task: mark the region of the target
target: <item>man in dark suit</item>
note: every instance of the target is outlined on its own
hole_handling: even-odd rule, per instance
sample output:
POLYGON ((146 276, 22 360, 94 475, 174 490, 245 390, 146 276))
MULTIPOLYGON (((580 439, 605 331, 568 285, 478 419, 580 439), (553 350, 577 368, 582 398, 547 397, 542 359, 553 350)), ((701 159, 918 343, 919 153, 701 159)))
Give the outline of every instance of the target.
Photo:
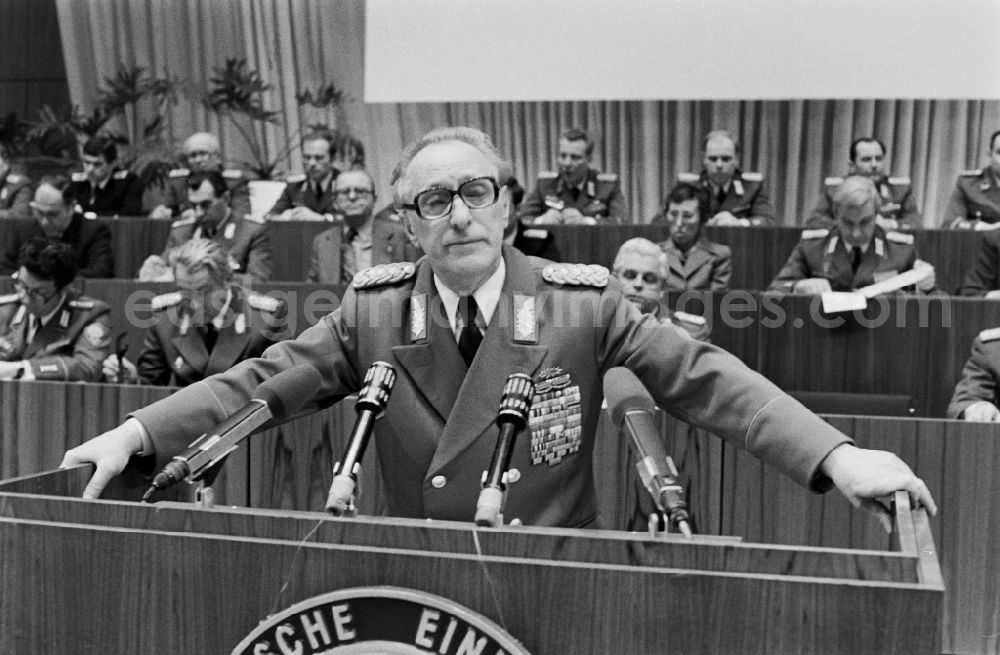
POLYGON ((72 174, 73 183, 72 187, 78 209, 85 214, 105 215, 142 216, 142 195, 143 191, 139 178, 129 171, 117 168, 117 148, 114 141, 109 136, 97 135, 90 138, 83 146, 81 155, 84 171, 72 174))
POLYGON ((413 261, 419 256, 400 223, 392 220, 372 217, 376 196, 373 180, 367 172, 360 170, 352 170, 339 173, 332 190, 333 208, 340 223, 314 237, 306 282, 333 283, 349 283, 357 272, 371 266, 393 262, 413 261))
POLYGON ((228 369, 243 360, 259 356, 272 344, 287 337, 287 306, 277 299, 247 291, 234 283, 228 253, 220 243, 205 239, 192 239, 182 244, 168 255, 178 290, 155 297, 151 303, 157 323, 148 329, 136 364, 112 354, 102 363, 105 381, 175 386, 184 386, 228 369))
POLYGON ((83 296, 70 286, 77 273, 74 253, 68 244, 51 242, 43 238, 33 238, 21 247, 14 284, 16 293, 0 297, 0 379, 95 381, 100 380, 100 367, 110 348, 109 308, 104 302, 83 296))
POLYGON ((857 449, 846 437, 723 350, 685 337, 634 308, 605 267, 538 262, 501 243, 511 201, 500 176, 505 166, 486 134, 470 128, 441 128, 406 147, 393 175, 396 204, 426 254, 418 263, 384 264, 357 274, 340 307, 295 340, 276 344, 260 359, 251 360, 132 414, 126 423, 66 453, 62 466, 94 462, 98 467, 84 495, 95 498, 135 453, 154 453, 160 466, 226 415, 244 405, 262 380, 308 361, 319 373, 320 383, 307 400, 314 403, 335 402, 361 389, 366 370, 376 361, 388 361, 401 370, 378 428, 380 460, 390 515, 472 521, 481 487, 481 474, 496 445, 496 413, 506 378, 516 372, 536 380, 530 427, 515 448, 510 465, 511 487, 503 514, 530 525, 584 527, 597 522, 591 457, 603 398, 601 377, 610 367, 629 366, 643 382, 661 407, 708 429, 759 456, 811 490, 824 491, 835 485, 856 505, 865 505, 891 528, 889 509, 874 500, 902 488, 935 513, 932 495, 906 464, 890 453, 857 449))
POLYGON ((15 168, 7 159, 4 146, 0 143, 0 220, 12 218, 26 218, 30 216, 30 204, 33 194, 33 185, 27 175, 22 171, 15 168))
POLYGON ((34 221, 22 221, 15 230, 9 242, 5 244, 5 253, 0 266, 0 274, 9 275, 16 271, 19 251, 22 244, 35 237, 43 237, 70 245, 75 255, 78 275, 87 278, 106 278, 114 276, 110 229, 105 224, 86 218, 74 210, 75 198, 69 181, 63 176, 49 176, 40 181, 31 204, 34 221))
POLYGON ((306 136, 302 143, 302 152, 305 174, 287 176, 285 190, 267 213, 266 220, 294 220, 298 221, 319 220, 333 221, 335 213, 333 183, 340 171, 333 166, 334 154, 333 150, 334 134, 327 131, 319 131, 306 136))

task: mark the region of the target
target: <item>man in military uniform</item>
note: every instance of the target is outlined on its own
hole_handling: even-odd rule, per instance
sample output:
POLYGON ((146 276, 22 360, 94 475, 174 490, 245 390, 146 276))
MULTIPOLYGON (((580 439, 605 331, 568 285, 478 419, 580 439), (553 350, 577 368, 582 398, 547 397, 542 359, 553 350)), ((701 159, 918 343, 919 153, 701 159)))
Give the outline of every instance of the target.
POLYGON ((7 159, 4 147, 0 143, 0 220, 11 218, 26 218, 30 216, 30 204, 33 192, 31 181, 23 172, 16 170, 7 159))
POLYGON ((219 172, 224 179, 229 193, 228 199, 233 211, 240 215, 249 215, 251 211, 248 183, 251 179, 244 170, 236 168, 224 168, 221 155, 221 146, 216 136, 206 132, 192 134, 183 145, 185 166, 169 170, 163 201, 154 208, 150 214, 151 218, 164 220, 181 215, 190 208, 188 197, 188 181, 193 174, 208 172, 219 172))
POLYGON ((981 245, 978 256, 966 273, 962 284, 958 290, 958 295, 965 297, 984 297, 988 299, 995 299, 1000 298, 1000 231, 992 230, 981 233, 981 245))
POLYGON ((69 286, 77 274, 74 253, 69 245, 35 238, 22 245, 14 282, 16 293, 0 297, 0 379, 87 381, 100 381, 101 361, 108 355, 110 347, 109 307, 103 302, 83 296, 69 286))
POLYGON ((618 250, 613 265, 613 273, 620 283, 625 297, 642 312, 651 314, 659 319, 661 323, 675 327, 683 334, 702 341, 709 341, 710 327, 704 317, 680 311, 670 311, 663 303, 666 290, 665 281, 669 273, 668 256, 659 246, 645 238, 635 237, 624 242, 618 250))
POLYGON ((973 343, 971 354, 963 369, 961 379, 957 384, 947 411, 948 418, 980 422, 1000 422, 1000 395, 998 395, 998 381, 1000 381, 1000 327, 981 331, 973 343))
POLYGON ((510 174, 507 178, 506 185, 511 197, 511 206, 504 234, 504 243, 512 246, 527 255, 539 257, 553 261, 562 261, 562 257, 555 242, 555 238, 550 230, 537 226, 527 226, 520 218, 520 205, 524 198, 525 191, 514 176, 510 174))
MULTIPOLYGON (((885 165, 885 146, 879 139, 872 137, 862 137, 855 140, 850 147, 848 175, 868 176, 874 182, 879 193, 880 203, 877 224, 886 230, 902 230, 911 231, 920 227, 924 219, 917 209, 909 177, 887 177, 884 171, 885 165)), ((825 181, 825 189, 816 206, 808 216, 805 225, 810 228, 832 228, 835 224, 833 213, 833 198, 837 188, 843 181, 844 177, 828 177, 825 181)))
POLYGON ((513 454, 504 516, 530 525, 580 527, 596 524, 592 453, 602 402, 602 376, 610 367, 627 365, 637 374, 662 408, 708 429, 769 462, 806 487, 822 492, 835 485, 854 503, 875 512, 887 528, 892 524, 887 508, 874 499, 904 488, 933 514, 937 510, 926 486, 895 454, 857 449, 847 438, 723 350, 682 336, 635 309, 604 267, 540 262, 501 244, 510 198, 500 181, 505 165, 485 134, 470 128, 441 128, 407 147, 393 174, 396 204, 427 256, 417 264, 397 263, 374 267, 356 276, 340 307, 295 340, 275 344, 264 356, 181 390, 168 398, 136 412, 122 425, 66 453, 62 466, 93 462, 98 466, 84 496, 96 497, 134 454, 149 453, 162 465, 202 433, 245 404, 261 381, 296 364, 311 363, 322 379, 308 401, 326 404, 358 391, 372 362, 387 361, 401 369, 378 429, 379 453, 390 515, 472 521, 481 487, 480 477, 496 445, 496 412, 507 377, 517 372, 535 379, 537 409, 560 407, 560 411, 536 412, 513 454))
MULTIPOLYGON (((703 144, 703 170, 699 173, 680 173, 677 181, 700 185, 709 192, 707 225, 763 226, 775 224, 776 211, 764 187, 763 175, 755 172, 744 172, 740 170, 740 146, 735 136, 728 131, 716 130, 706 135, 703 144)), ((652 223, 656 224, 660 221, 654 216, 652 223)))
POLYGON ((874 183, 868 177, 850 176, 838 187, 834 200, 834 211, 837 221, 836 229, 810 229, 803 232, 802 239, 795 247, 787 262, 770 285, 771 290, 808 294, 817 294, 829 291, 848 291, 858 289, 890 278, 915 268, 930 268, 929 274, 916 285, 917 290, 926 293, 934 290, 935 276, 932 267, 918 258, 913 235, 894 231, 886 232, 876 224, 879 204, 879 195, 874 183))
POLYGON ((711 242, 703 236, 702 229, 709 211, 708 191, 701 185, 683 182, 672 188, 665 201, 665 208, 662 214, 670 228, 670 238, 659 245, 667 255, 668 269, 665 279, 665 288, 676 290, 700 290, 723 291, 728 290, 731 276, 731 250, 728 246, 711 242))
POLYGON ((333 221, 335 212, 333 183, 340 171, 333 166, 334 154, 333 150, 334 134, 327 131, 319 131, 306 136, 302 143, 302 151, 305 173, 287 176, 285 188, 273 207, 267 213, 266 220, 294 220, 298 221, 317 220, 333 221))
POLYGON ((117 147, 110 137, 97 135, 90 138, 82 147, 82 160, 84 171, 72 174, 72 188, 78 210, 85 214, 94 216, 109 215, 138 216, 142 215, 142 197, 143 189, 137 176, 129 171, 117 168, 117 147))
POLYGON ((558 172, 544 171, 539 174, 536 187, 531 191, 521 208, 521 218, 529 223, 542 224, 592 224, 621 223, 625 218, 625 204, 617 175, 602 173, 590 167, 594 144, 588 133, 576 128, 569 128, 562 133, 559 140, 558 172))
POLYGON ((10 275, 16 271, 20 247, 32 238, 42 237, 70 245, 75 256, 77 275, 87 278, 108 278, 114 275, 110 231, 108 226, 95 220, 87 219, 74 209, 75 202, 73 192, 69 182, 65 176, 46 176, 40 181, 30 205, 36 221, 20 223, 4 245, 5 249, 0 265, 0 275, 10 275))
POLYGON ((334 199, 332 208, 343 222, 318 234, 313 241, 307 282, 334 283, 349 283, 357 272, 374 265, 415 260, 418 255, 401 224, 395 221, 373 217, 373 210, 376 199, 374 183, 370 175, 362 170, 349 170, 338 174, 331 193, 334 199))
POLYGON ((226 251, 220 243, 204 239, 191 239, 170 253, 170 261, 178 291, 157 296, 151 303, 157 321, 147 332, 136 364, 112 354, 102 363, 105 381, 177 386, 184 386, 228 369, 243 360, 260 356, 268 346, 287 337, 287 307, 281 300, 247 291, 234 283, 226 251))
POLYGON ((940 226, 945 227, 965 229, 988 230, 1000 227, 1000 129, 991 135, 989 142, 990 152, 988 164, 985 168, 963 172, 958 178, 955 189, 952 194, 940 226))
MULTIPOLYGON (((271 275, 271 252, 266 223, 261 219, 239 214, 230 206, 228 186, 220 173, 210 171, 191 175, 188 179, 188 201, 192 208, 191 215, 176 221, 172 224, 164 252, 167 256, 170 251, 192 238, 207 238, 218 242, 225 247, 229 254, 231 269, 236 273, 247 276, 255 282, 267 282, 271 275)), ((140 279, 169 279, 169 270, 163 256, 152 255, 146 259, 140 272, 140 279)))

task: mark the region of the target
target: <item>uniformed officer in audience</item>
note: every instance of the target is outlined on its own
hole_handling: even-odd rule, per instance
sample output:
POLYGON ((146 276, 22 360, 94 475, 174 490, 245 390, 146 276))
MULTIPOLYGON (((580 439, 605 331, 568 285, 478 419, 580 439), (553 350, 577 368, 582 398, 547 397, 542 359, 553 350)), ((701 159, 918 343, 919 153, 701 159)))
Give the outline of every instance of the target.
POLYGON ((963 369, 961 379, 956 385, 947 413, 948 418, 980 422, 1000 422, 998 383, 1000 379, 1000 327, 981 331, 972 344, 971 354, 963 369))
POLYGON ((990 230, 982 233, 980 248, 976 258, 966 272, 962 283, 957 292, 959 296, 968 297, 984 297, 988 299, 995 299, 1000 298, 1000 230, 990 230))
POLYGON ((270 345, 287 337, 287 307, 283 301, 246 290, 234 282, 227 251, 220 243, 205 239, 191 239, 170 252, 169 259, 178 291, 157 296, 151 301, 156 323, 147 330, 136 364, 112 354, 104 360, 102 373, 106 381, 153 385, 184 386, 230 368, 241 361, 261 355, 270 345))
POLYGON ((928 293, 935 288, 935 274, 931 265, 920 260, 915 247, 913 234, 884 230, 877 225, 880 197, 873 181, 869 177, 849 176, 838 188, 834 197, 834 212, 837 224, 833 229, 819 228, 805 230, 784 266, 770 285, 769 289, 806 294, 817 294, 829 291, 850 291, 874 284, 915 268, 930 268, 927 276, 915 285, 918 291, 928 293))
POLYGON ((891 527, 891 513, 878 499, 903 488, 932 514, 937 511, 927 486, 895 454, 856 448, 849 439, 725 351, 683 336, 628 303, 618 282, 601 266, 539 262, 502 243, 510 202, 502 174, 506 166, 486 135, 470 128, 441 128, 407 146, 393 174, 396 204, 426 254, 418 263, 385 264, 357 274, 340 307, 295 340, 274 344, 261 358, 248 361, 138 411, 122 425, 65 453, 63 467, 95 462, 97 469, 83 495, 96 498, 136 453, 154 454, 160 467, 202 433, 245 404, 262 380, 306 362, 319 372, 319 385, 304 399, 312 406, 333 403, 361 389, 367 369, 376 361, 389 361, 400 371, 376 435, 389 515, 472 521, 481 488, 481 475, 496 445, 496 411, 508 375, 530 375, 536 384, 534 406, 561 410, 537 412, 513 453, 509 468, 514 469, 503 515, 533 526, 593 527, 597 519, 592 454, 602 402, 602 375, 615 365, 631 367, 662 408, 747 450, 816 492, 837 486, 853 504, 874 512, 887 530, 891 527))
POLYGON ((588 133, 578 128, 570 128, 563 131, 559 138, 558 171, 542 171, 539 175, 535 188, 530 192, 521 207, 521 218, 529 223, 544 224, 597 224, 620 223, 624 221, 626 212, 624 199, 617 174, 603 173, 590 167, 595 144, 588 133))
POLYGON ((107 215, 136 216, 142 215, 142 200, 143 190, 139 178, 133 173, 117 166, 118 151, 114 140, 108 135, 94 135, 83 144, 81 157, 84 171, 72 174, 73 183, 72 187, 78 210, 87 215, 103 216, 107 215))
POLYGON ((9 275, 16 271, 21 246, 34 237, 42 237, 70 245, 75 256, 77 275, 87 278, 106 278, 114 276, 114 265, 111 246, 111 234, 107 225, 99 221, 86 218, 75 209, 75 197, 69 179, 61 175, 43 177, 39 182, 30 205, 35 222, 21 222, 5 240, 3 257, 0 261, 0 274, 9 275))
POLYGON ((658 245, 642 237, 635 237, 624 242, 617 252, 613 265, 613 273, 621 284, 625 297, 635 305, 643 313, 648 313, 658 318, 662 324, 670 325, 677 328, 685 335, 704 341, 709 341, 710 328, 705 317, 680 311, 672 311, 664 305, 666 288, 665 281, 669 273, 668 256, 658 245))
POLYGON ((0 379, 87 381, 99 381, 101 377, 101 363, 110 351, 109 307, 101 301, 83 296, 70 285, 78 273, 73 249, 68 244, 49 241, 43 238, 33 238, 22 245, 14 281, 15 293, 0 297, 0 379))
MULTIPOLYGON (((885 172, 886 164, 886 150, 884 144, 876 137, 860 137, 851 144, 849 152, 848 175, 868 176, 874 182, 879 192, 881 204, 877 221, 878 225, 887 230, 913 230, 922 226, 923 218, 917 208, 909 177, 888 177, 885 172)), ((829 177, 825 179, 824 190, 816 206, 807 217, 805 226, 811 228, 832 228, 835 223, 833 212, 833 198, 837 188, 843 181, 844 177, 829 177)))
POLYGON ((551 231, 541 226, 526 226, 520 218, 519 208, 525 194, 524 189, 513 175, 507 177, 507 185, 511 198, 511 207, 506 228, 504 234, 504 242, 516 248, 527 255, 539 257, 553 261, 562 261, 562 257, 555 243, 555 237, 551 231))
POLYGON ((25 218, 30 217, 30 205, 33 195, 33 187, 30 179, 23 171, 19 170, 7 159, 5 146, 0 143, 0 220, 11 218, 25 218))
POLYGON ((373 180, 367 172, 362 170, 347 170, 338 175, 332 189, 333 202, 332 209, 338 217, 338 224, 318 234, 313 240, 307 282, 332 283, 349 283, 358 271, 377 265, 394 262, 413 261, 418 257, 417 249, 412 245, 403 226, 399 222, 373 216, 373 209, 377 198, 373 180))
POLYGON ((703 144, 703 170, 699 173, 683 173, 678 176, 678 181, 700 185, 709 192, 707 225, 763 226, 775 224, 776 212, 765 188, 762 173, 744 172, 740 169, 740 145, 734 134, 724 130, 715 130, 706 135, 703 144))
POLYGON ((155 207, 150 214, 152 218, 166 220, 180 215, 190 208, 188 197, 188 178, 196 173, 219 172, 225 181, 229 194, 229 202, 234 211, 240 215, 250 214, 251 210, 248 184, 252 177, 240 168, 224 168, 222 159, 220 142, 215 135, 205 132, 199 132, 192 135, 184 142, 183 151, 184 167, 176 168, 169 171, 162 202, 155 207))
POLYGON ((982 230, 988 230, 1000 227, 1000 129, 990 136, 988 165, 984 168, 963 172, 958 178, 941 223, 942 227, 982 230))
POLYGON ((731 247, 710 241, 704 237, 702 229, 709 214, 709 192, 704 186, 692 183, 681 182, 668 193, 661 216, 670 229, 670 237, 659 245, 667 255, 668 269, 665 279, 665 288, 675 290, 700 290, 723 291, 729 288, 731 273, 731 247))
POLYGON ((333 221, 335 216, 333 183, 340 171, 333 164, 335 153, 333 149, 335 134, 329 131, 318 131, 304 137, 301 148, 305 173, 287 176, 285 188, 273 207, 267 213, 266 220, 288 220, 305 221, 322 220, 333 221))

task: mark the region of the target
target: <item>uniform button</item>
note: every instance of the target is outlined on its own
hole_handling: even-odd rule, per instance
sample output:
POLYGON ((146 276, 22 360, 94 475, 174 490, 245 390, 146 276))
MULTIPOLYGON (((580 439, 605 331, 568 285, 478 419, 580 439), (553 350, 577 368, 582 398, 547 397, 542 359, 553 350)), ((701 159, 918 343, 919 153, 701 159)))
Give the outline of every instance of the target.
POLYGON ((521 478, 521 474, 519 470, 515 468, 511 468, 507 473, 507 479, 508 483, 515 483, 521 478))
POLYGON ((431 483, 433 487, 438 489, 443 488, 447 484, 447 480, 445 476, 441 475, 437 475, 432 478, 431 483))

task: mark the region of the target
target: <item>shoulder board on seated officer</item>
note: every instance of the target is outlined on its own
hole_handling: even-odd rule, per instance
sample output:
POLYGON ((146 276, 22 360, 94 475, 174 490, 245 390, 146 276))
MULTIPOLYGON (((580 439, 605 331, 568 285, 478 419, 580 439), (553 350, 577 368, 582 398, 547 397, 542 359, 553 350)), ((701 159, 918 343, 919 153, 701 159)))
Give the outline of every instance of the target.
POLYGON ((92 309, 96 306, 96 302, 94 300, 86 299, 76 299, 69 301, 68 306, 74 309, 92 309))
POLYGON ((843 177, 835 176, 830 177, 826 177, 824 181, 824 185, 828 187, 834 187, 838 186, 843 183, 844 179, 843 177))
POLYGON ((538 180, 544 180, 555 179, 558 177, 558 173, 555 171, 540 171, 538 174, 538 180))
POLYGON ((352 281, 352 286, 356 289, 365 289, 398 283, 412 278, 415 273, 415 265, 410 262, 381 264, 364 269, 356 273, 352 281))
POLYGON ((117 180, 121 180, 127 178, 129 174, 129 170, 122 170, 114 173, 112 177, 117 180))
POLYGON ((815 229, 807 229, 803 230, 800 238, 803 240, 810 240, 824 238, 830 233, 830 230, 825 228, 819 228, 815 229))
POLYGON ((267 222, 265 216, 261 215, 247 214, 242 215, 243 220, 251 222, 260 224, 264 224, 267 222))
POLYGON ((154 311, 160 311, 179 304, 183 300, 183 295, 179 292, 170 292, 153 297, 151 302, 151 306, 154 311))
POLYGON ((171 223, 171 229, 188 225, 193 223, 197 220, 196 217, 190 216, 189 217, 177 220, 171 223))
POLYGON ((967 177, 978 176, 982 174, 982 169, 968 169, 970 170, 965 170, 960 173, 960 176, 967 177))
POLYGON ((307 175, 304 173, 298 173, 294 174, 290 174, 285 177, 286 183, 291 184, 297 184, 303 182, 307 179, 307 175))
POLYGON ((889 177, 887 180, 888 184, 893 185, 904 186, 908 186, 912 184, 910 177, 902 176, 897 177, 889 177))
POLYGON ((897 243, 906 244, 913 244, 914 240, 914 235, 893 231, 888 231, 886 235, 887 240, 897 243))
POLYGON ((19 301, 19 294, 15 293, 0 295, 0 305, 8 304, 19 301))
POLYGON ((253 308, 262 311, 273 313, 277 311, 281 307, 281 303, 278 299, 265 295, 254 293, 252 293, 247 296, 247 303, 253 308))
POLYGON ((671 317, 680 321, 700 326, 706 325, 707 321, 704 317, 679 311, 674 311, 671 317))
POLYGON ((239 179, 243 177, 243 171, 240 169, 224 169, 221 173, 224 178, 230 180, 239 179))
POLYGON ((177 168, 171 169, 168 173, 168 177, 172 179, 182 178, 190 176, 190 170, 187 168, 177 168))
POLYGON ((596 178, 598 182, 605 183, 614 183, 618 181, 618 175, 611 173, 599 173, 596 178))
POLYGON ((981 331, 978 336, 981 342, 987 342, 996 340, 1000 338, 1000 327, 997 327, 981 331))
POLYGON ((547 238, 549 233, 546 229, 536 228, 526 228, 522 233, 522 237, 530 239, 539 239, 543 240, 547 238))
POLYGON ((741 175, 742 180, 746 181, 751 182, 759 183, 763 181, 763 174, 759 172, 743 172, 741 175))
POLYGON ((577 286, 605 287, 608 283, 610 273, 608 269, 602 266, 594 264, 581 264, 557 263, 546 265, 542 272, 542 277, 545 281, 553 284, 577 286))
POLYGON ((686 172, 677 174, 677 182, 693 183, 697 183, 700 179, 700 175, 697 173, 686 172))
POLYGON ((17 173, 9 173, 6 178, 6 182, 10 184, 18 184, 25 183, 30 181, 28 177, 24 175, 17 173))
POLYGON ((73 172, 71 175, 71 180, 74 182, 83 182, 87 181, 87 176, 85 172, 73 172))

